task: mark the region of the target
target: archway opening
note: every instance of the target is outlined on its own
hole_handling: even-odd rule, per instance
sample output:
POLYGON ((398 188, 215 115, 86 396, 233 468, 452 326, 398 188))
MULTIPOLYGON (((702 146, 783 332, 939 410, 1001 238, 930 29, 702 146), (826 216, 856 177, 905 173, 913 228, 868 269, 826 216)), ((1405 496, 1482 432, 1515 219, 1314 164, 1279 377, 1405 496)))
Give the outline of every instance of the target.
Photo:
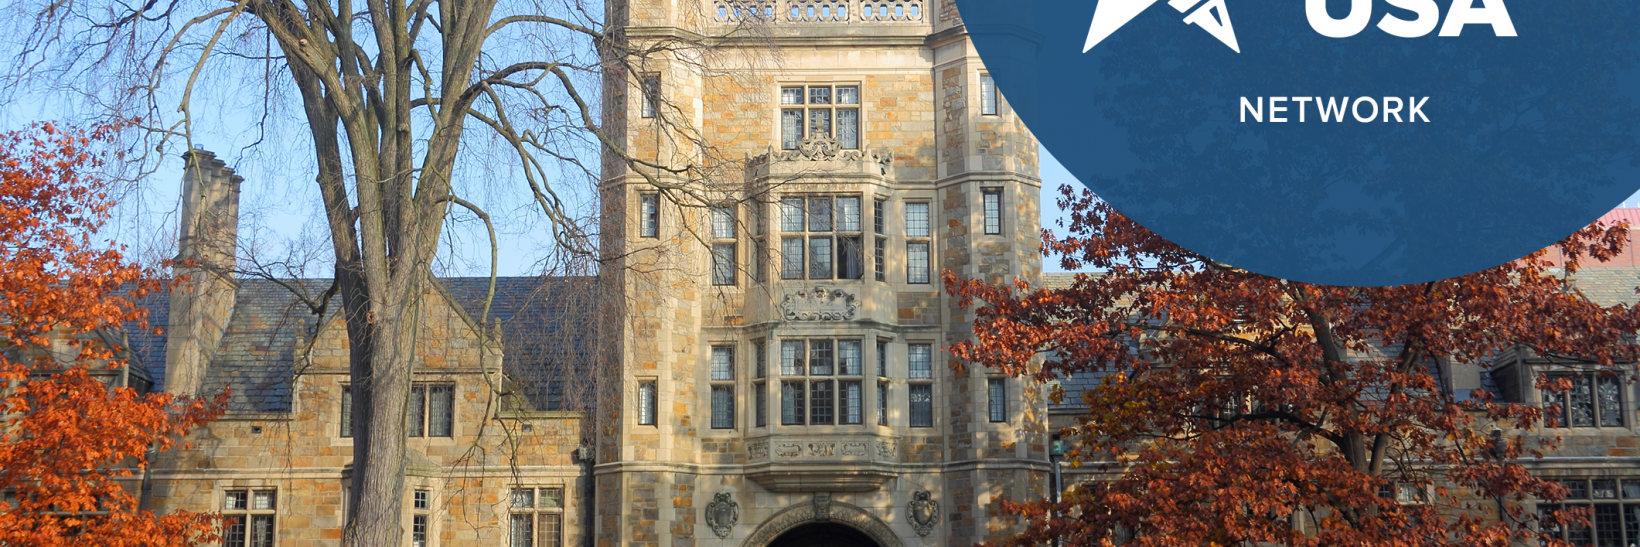
POLYGON ((768 547, 881 547, 871 537, 851 527, 833 523, 809 523, 788 530, 770 543, 768 547))

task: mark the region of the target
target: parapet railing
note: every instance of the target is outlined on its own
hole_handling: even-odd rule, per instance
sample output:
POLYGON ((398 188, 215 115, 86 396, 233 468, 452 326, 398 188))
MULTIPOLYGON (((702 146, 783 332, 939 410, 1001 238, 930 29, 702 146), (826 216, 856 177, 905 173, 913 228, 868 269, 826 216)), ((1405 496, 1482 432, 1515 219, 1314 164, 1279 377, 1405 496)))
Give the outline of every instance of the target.
POLYGON ((739 23, 808 24, 829 23, 838 24, 907 23, 926 23, 927 17, 924 0, 714 0, 709 16, 717 23, 739 23))

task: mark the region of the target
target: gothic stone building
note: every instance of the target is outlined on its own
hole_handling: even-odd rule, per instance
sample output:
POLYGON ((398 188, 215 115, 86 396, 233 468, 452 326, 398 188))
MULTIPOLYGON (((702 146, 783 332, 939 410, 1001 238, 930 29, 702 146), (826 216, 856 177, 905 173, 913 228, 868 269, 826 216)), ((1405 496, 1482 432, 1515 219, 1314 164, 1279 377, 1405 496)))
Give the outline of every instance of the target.
POLYGON ((604 163, 601 284, 627 299, 604 301, 603 370, 596 428, 596 539, 599 546, 965 545, 1008 534, 1014 521, 999 512, 998 498, 1037 499, 1046 492, 1048 423, 1042 388, 981 370, 956 368, 942 348, 971 335, 970 317, 943 290, 940 272, 1003 281, 1040 282, 1037 144, 997 92, 950 0, 657 1, 611 1, 608 20, 623 31, 628 51, 654 51, 666 44, 703 44, 711 54, 649 55, 606 71, 604 118, 627 156, 659 164, 704 166, 705 181, 635 170, 611 154, 604 163))
MULTIPOLYGON (((714 55, 651 56, 605 74, 605 126, 628 156, 656 163, 707 165, 705 182, 634 170, 612 155, 603 162, 601 230, 604 264, 597 278, 502 278, 488 307, 485 279, 437 279, 424 293, 412 402, 403 527, 410 545, 874 546, 963 545, 1007 535, 1018 523, 998 510, 998 498, 1033 499, 1051 494, 1051 434, 1077 411, 1079 377, 1066 380, 1068 406, 1049 409, 1043 387, 955 363, 941 348, 970 336, 971 316, 943 292, 940 271, 1000 282, 1065 285, 1067 276, 1040 274, 1037 145, 997 93, 950 0, 638 0, 609 2, 609 20, 635 51, 670 40, 704 42, 714 55)), ((328 280, 231 279, 214 273, 231 270, 239 178, 209 153, 188 153, 180 254, 201 264, 175 292, 146 299, 164 335, 128 328, 129 381, 185 394, 231 389, 231 412, 191 436, 192 447, 163 455, 142 483, 150 509, 220 510, 230 517, 229 546, 339 545, 351 459, 346 336, 325 296, 328 280)), ((1445 366, 1442 379, 1454 393, 1489 386, 1522 401, 1539 401, 1527 378, 1536 371, 1583 376, 1587 389, 1562 404, 1572 410, 1569 426, 1541 432, 1568 437, 1565 448, 1533 468, 1578 483, 1598 522, 1590 537, 1615 546, 1640 539, 1640 473, 1633 386, 1605 383, 1572 364, 1519 354, 1487 375, 1472 365, 1445 366)), ((1599 298, 1632 299, 1637 269, 1626 266, 1582 273, 1599 298)))
MULTIPOLYGON (((424 294, 409 427, 404 526, 411 545, 745 545, 963 545, 1007 534, 1013 521, 996 509, 998 497, 1035 498, 1046 493, 1048 424, 1042 388, 974 369, 954 369, 942 348, 968 335, 968 317, 943 291, 940 273, 1040 283, 1037 146, 992 85, 950 3, 850 1, 758 5, 760 24, 779 53, 763 65, 719 69, 657 57, 630 76, 613 70, 606 81, 606 125, 630 156, 666 160, 703 152, 725 159, 710 182, 661 196, 662 187, 613 161, 605 163, 601 238, 607 258, 598 279, 504 279, 486 316, 483 279, 437 279, 424 294), (683 149, 661 132, 681 127, 698 137, 699 149, 683 149), (709 203, 676 198, 687 191, 712 197, 709 203)), ((175 291, 145 300, 164 335, 129 329, 133 377, 181 394, 232 390, 229 414, 191 436, 193 447, 164 455, 144 481, 145 503, 153 509, 221 510, 229 516, 228 545, 337 545, 343 523, 351 456, 346 337, 334 305, 325 308, 327 280, 234 279, 216 273, 232 270, 239 178, 208 152, 189 152, 180 253, 200 264, 175 291)), ((751 5, 703 2, 611 4, 611 19, 636 41, 691 34, 724 35, 746 25, 751 5)))

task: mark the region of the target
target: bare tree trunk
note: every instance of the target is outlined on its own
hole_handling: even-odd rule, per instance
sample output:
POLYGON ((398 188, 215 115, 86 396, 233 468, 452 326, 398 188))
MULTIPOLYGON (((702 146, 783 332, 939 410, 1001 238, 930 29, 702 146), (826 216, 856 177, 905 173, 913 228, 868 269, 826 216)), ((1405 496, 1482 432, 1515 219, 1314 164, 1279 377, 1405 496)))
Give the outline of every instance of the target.
MULTIPOLYGON (((122 119, 145 118, 141 129, 164 140, 179 136, 192 139, 191 96, 201 73, 214 64, 249 61, 269 75, 286 68, 299 93, 335 259, 335 287, 345 320, 350 362, 354 453, 344 546, 391 546, 400 542, 407 412, 420 307, 449 208, 454 203, 488 216, 455 194, 452 178, 469 119, 490 130, 517 160, 534 203, 551 224, 556 244, 583 257, 597 256, 595 231, 568 213, 554 188, 553 160, 583 171, 588 182, 599 180, 564 144, 582 139, 628 165, 672 200, 699 208, 707 199, 693 189, 711 163, 703 154, 666 160, 635 158, 622 149, 623 138, 602 131, 596 88, 577 89, 578 78, 595 78, 610 68, 629 76, 643 70, 644 56, 653 55, 685 64, 701 56, 678 53, 702 42, 660 41, 634 52, 589 15, 599 10, 568 0, 554 14, 551 5, 524 2, 512 13, 495 14, 496 0, 210 0, 192 3, 168 0, 154 2, 19 0, 25 4, 0 16, 32 31, 7 78, 9 83, 30 82, 53 88, 69 85, 93 97, 117 92, 106 115, 122 119), (164 78, 189 73, 177 109, 159 94, 177 85, 164 78), (554 45, 542 54, 517 50, 523 37, 554 45), (103 71, 118 72, 128 80, 109 82, 103 71), (212 58, 213 51, 237 48, 252 48, 212 58)), ((670 136, 705 146, 681 108, 663 103, 657 121, 670 136)), ((265 91, 271 103, 276 88, 269 82, 265 91)))

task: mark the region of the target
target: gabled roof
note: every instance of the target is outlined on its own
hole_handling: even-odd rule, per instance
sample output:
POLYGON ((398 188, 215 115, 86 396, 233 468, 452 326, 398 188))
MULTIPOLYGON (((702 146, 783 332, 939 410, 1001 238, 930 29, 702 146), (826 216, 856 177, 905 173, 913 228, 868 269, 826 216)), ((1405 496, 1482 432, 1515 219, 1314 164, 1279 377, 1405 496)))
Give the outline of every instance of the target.
MULTIPOLYGON (((298 341, 310 338, 318 322, 297 291, 316 301, 331 285, 330 279, 240 279, 231 320, 205 375, 204 386, 210 391, 225 386, 233 388, 229 406, 231 412, 278 413, 291 411, 292 383, 296 374, 298 341)), ((501 327, 504 369, 513 380, 526 388, 525 395, 536 408, 545 408, 545 380, 565 374, 559 369, 574 368, 581 374, 591 374, 590 362, 594 352, 595 279, 590 277, 497 277, 496 295, 490 310, 491 324, 501 327)), ((129 325, 126 330, 133 355, 152 376, 156 386, 164 386, 166 336, 129 325)), ((475 322, 480 318, 489 278, 447 278, 439 280, 459 307, 475 322)), ((139 299, 138 305, 148 309, 150 326, 163 328, 170 322, 170 294, 162 290, 139 299)), ((340 299, 331 299, 327 314, 340 313, 340 299)))

